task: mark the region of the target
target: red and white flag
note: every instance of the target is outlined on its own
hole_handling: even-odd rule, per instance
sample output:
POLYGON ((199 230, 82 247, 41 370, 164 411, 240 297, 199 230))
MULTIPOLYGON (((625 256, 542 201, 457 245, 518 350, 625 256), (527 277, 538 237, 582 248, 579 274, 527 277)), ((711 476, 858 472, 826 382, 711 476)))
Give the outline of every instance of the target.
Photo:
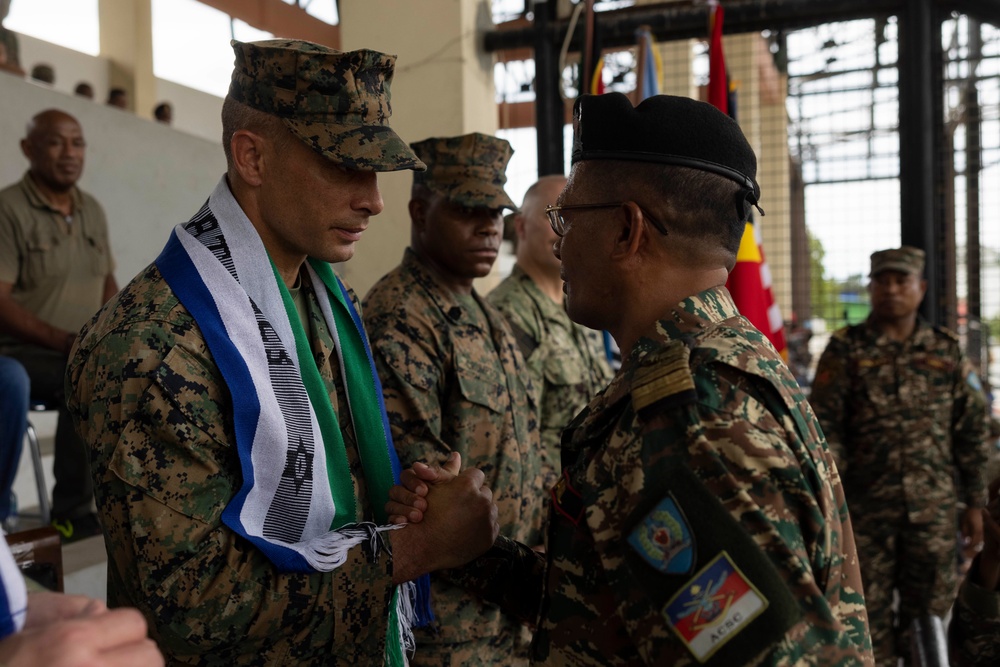
MULTIPOLYGON (((781 355, 787 359, 787 349, 781 312, 773 296, 771 275, 766 262, 759 229, 751 217, 746 226, 737 256, 736 264, 729 276, 727 286, 740 313, 765 335, 781 355)), ((709 71, 708 102, 728 115, 733 115, 730 105, 730 89, 723 50, 722 41, 723 8, 716 3, 711 22, 709 50, 709 71)))

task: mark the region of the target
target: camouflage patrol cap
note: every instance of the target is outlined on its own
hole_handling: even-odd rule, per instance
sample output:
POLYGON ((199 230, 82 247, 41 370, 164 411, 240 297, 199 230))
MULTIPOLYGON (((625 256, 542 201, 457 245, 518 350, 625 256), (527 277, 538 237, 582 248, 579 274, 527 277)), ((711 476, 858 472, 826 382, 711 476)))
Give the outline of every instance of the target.
POLYGON ((246 43, 232 40, 236 58, 229 93, 232 99, 256 109, 279 117, 298 138, 315 151, 335 163, 354 170, 369 171, 421 170, 425 167, 403 140, 388 126, 391 113, 390 86, 394 71, 395 56, 365 49, 348 52, 340 52, 321 45, 299 40, 268 40, 246 43))
POLYGON ((427 172, 414 174, 414 182, 425 186, 456 204, 474 208, 479 207, 517 210, 516 206, 504 190, 506 179, 505 169, 514 150, 506 140, 479 133, 474 133, 456 137, 430 138, 410 145, 416 154, 427 166, 427 172))
POLYGON ((878 251, 871 255, 871 267, 870 276, 874 276, 883 271, 889 270, 898 271, 903 273, 921 275, 923 271, 925 260, 925 254, 923 250, 910 246, 901 246, 903 247, 878 251))
POLYGON ((688 98, 668 95, 655 95, 634 106, 628 97, 619 92, 600 95, 581 95, 574 105, 574 137, 571 158, 572 164, 590 160, 618 160, 656 163, 691 168, 710 172, 736 182, 743 189, 737 208, 743 220, 748 219, 752 205, 763 215, 759 205, 760 189, 755 179, 757 166, 754 152, 736 121, 709 104, 688 98))

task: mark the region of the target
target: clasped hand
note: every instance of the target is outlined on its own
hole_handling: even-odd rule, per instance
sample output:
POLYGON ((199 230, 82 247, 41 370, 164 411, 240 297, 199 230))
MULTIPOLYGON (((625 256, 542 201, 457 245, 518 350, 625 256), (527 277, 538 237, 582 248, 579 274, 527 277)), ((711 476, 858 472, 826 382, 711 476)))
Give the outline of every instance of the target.
MULTIPOLYGON (((406 524, 405 530, 392 532, 409 533, 415 530, 420 536, 420 562, 413 567, 418 573, 461 566, 489 550, 499 534, 498 515, 492 492, 485 484, 485 475, 476 468, 461 470, 461 456, 454 451, 442 467, 434 467, 418 462, 401 474, 401 483, 390 490, 385 508, 392 524, 406 524)), ((405 535, 392 536, 395 543, 405 535)))

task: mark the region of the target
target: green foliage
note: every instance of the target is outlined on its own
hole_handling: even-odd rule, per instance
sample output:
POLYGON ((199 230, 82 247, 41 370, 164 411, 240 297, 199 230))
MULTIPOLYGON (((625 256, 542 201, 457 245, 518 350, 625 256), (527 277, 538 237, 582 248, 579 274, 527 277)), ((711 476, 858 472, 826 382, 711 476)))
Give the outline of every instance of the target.
POLYGON ((827 330, 831 331, 849 324, 854 324, 863 320, 867 315, 870 308, 865 277, 859 274, 849 277, 845 280, 828 279, 824 264, 825 251, 820 240, 807 232, 810 252, 810 284, 812 308, 812 317, 826 320, 827 330))

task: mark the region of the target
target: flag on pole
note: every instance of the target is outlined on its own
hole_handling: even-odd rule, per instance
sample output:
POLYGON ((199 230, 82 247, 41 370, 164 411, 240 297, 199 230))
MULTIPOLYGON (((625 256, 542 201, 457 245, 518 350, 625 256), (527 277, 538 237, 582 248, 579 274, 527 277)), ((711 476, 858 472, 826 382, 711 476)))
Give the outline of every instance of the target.
POLYGON ((724 113, 729 114, 729 88, 728 73, 726 69, 722 42, 723 8, 715 2, 710 19, 709 67, 708 102, 724 113))
POLYGON ((662 59, 653 39, 651 32, 648 28, 643 28, 638 31, 638 38, 643 66, 641 68, 641 79, 637 84, 639 88, 639 101, 643 100, 660 93, 659 85, 662 75, 662 59))
POLYGON ((603 80, 603 73, 604 63, 601 32, 595 19, 594 0, 586 0, 586 26, 584 47, 581 61, 582 71, 581 92, 599 95, 605 93, 605 86, 603 80))
POLYGON ((589 87, 588 93, 599 95, 605 93, 605 86, 603 80, 603 56, 598 55, 592 78, 589 87))
MULTIPOLYGON (((771 275, 766 262, 759 229, 751 216, 746 225, 734 267, 729 276, 727 286, 739 311, 766 336, 781 355, 787 359, 787 347, 784 334, 781 312, 773 296, 771 275)), ((733 117, 736 105, 730 103, 732 92, 726 68, 722 42, 723 8, 715 2, 710 22, 708 102, 733 117)))

